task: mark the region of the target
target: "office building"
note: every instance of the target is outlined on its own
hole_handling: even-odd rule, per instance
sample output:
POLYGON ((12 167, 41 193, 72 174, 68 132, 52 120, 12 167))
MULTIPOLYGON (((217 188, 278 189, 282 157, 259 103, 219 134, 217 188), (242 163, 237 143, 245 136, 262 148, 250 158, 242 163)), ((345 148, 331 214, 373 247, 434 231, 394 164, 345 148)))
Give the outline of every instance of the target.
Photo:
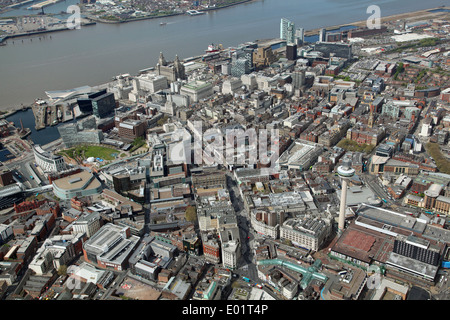
POLYGON ((84 234, 74 234, 72 235, 58 235, 46 240, 45 241, 38 250, 29 265, 29 269, 33 270, 38 276, 54 270, 58 270, 62 265, 69 265, 72 260, 81 252, 81 245, 84 238, 84 234))
POLYGON ((167 77, 161 75, 157 75, 149 73, 145 74, 143 74, 134 79, 136 80, 137 84, 135 84, 135 91, 137 91, 141 90, 145 92, 151 93, 155 93, 162 90, 170 88, 169 87, 167 77))
POLYGON ((306 75, 305 70, 295 70, 295 71, 291 73, 292 83, 295 89, 298 89, 305 85, 306 77, 306 75))
POLYGON ((138 137, 145 137, 147 126, 146 122, 142 120, 138 120, 128 119, 121 122, 117 124, 118 131, 118 135, 123 138, 130 140, 133 140, 138 137))
POLYGON ((97 129, 96 124, 95 118, 93 116, 82 119, 76 123, 68 123, 57 127, 65 147, 70 148, 77 145, 82 144, 90 143, 95 144, 99 144, 103 141, 104 137, 102 130, 97 129))
POLYGON ((107 89, 105 89, 92 93, 86 94, 80 98, 77 99, 77 103, 80 111, 83 114, 92 114, 93 110, 92 100, 107 93, 107 89))
POLYGON ((205 236, 205 237, 202 242, 203 246, 203 254, 206 260, 207 261, 214 264, 220 263, 221 252, 220 248, 220 244, 216 239, 205 236))
POLYGON ((88 213, 80 217, 72 223, 72 233, 76 234, 77 233, 83 233, 85 234, 87 238, 89 238, 95 234, 100 228, 101 227, 101 223, 100 214, 97 212, 91 212, 93 213, 88 213))
POLYGON ((5 166, 1 165, 0 168, 0 186, 4 187, 5 186, 16 183, 15 182, 15 180, 14 180, 12 171, 10 170, 5 166))
POLYGON ((299 46, 303 44, 304 42, 304 37, 305 31, 304 33, 304 28, 297 28, 295 31, 295 35, 296 45, 299 46))
POLYGON ((297 60, 297 45, 293 45, 290 44, 286 46, 286 58, 289 60, 297 60))
POLYGON ((407 237, 404 241, 396 239, 394 242, 393 252, 422 262, 436 266, 439 264, 440 257, 439 250, 432 247, 430 247, 430 242, 424 239, 419 238, 412 235, 407 237))
POLYGON ((329 58, 333 53, 335 57, 350 59, 352 58, 352 44, 345 43, 325 42, 319 42, 315 44, 314 45, 314 51, 317 51, 322 53, 324 57, 325 58, 329 58))
POLYGON ((284 221, 284 212, 274 212, 262 210, 252 210, 251 215, 251 224, 253 229, 260 234, 265 235, 274 239, 278 239, 280 232, 280 226, 284 221))
POLYGON ((319 42, 326 42, 326 39, 327 33, 325 28, 322 28, 319 33, 319 42))
POLYGON ((205 187, 213 187, 215 186, 226 187, 226 172, 223 170, 219 170, 215 167, 207 167, 197 171, 191 171, 192 174, 191 179, 194 188, 205 187))
POLYGON ((177 56, 176 57, 173 63, 168 63, 165 59, 162 52, 161 51, 160 56, 158 62, 156 66, 156 71, 157 75, 166 77, 169 82, 174 82, 178 80, 178 79, 185 80, 186 78, 185 72, 185 68, 177 56))
POLYGON ((185 95, 189 97, 190 101, 194 102, 198 102, 209 97, 213 95, 213 87, 211 83, 203 81, 198 80, 194 80, 189 82, 181 87, 180 92, 180 94, 185 95))
POLYGON ((93 115, 98 118, 104 118, 108 116, 112 116, 114 110, 116 106, 116 102, 114 97, 114 93, 110 92, 112 93, 106 93, 92 99, 92 107, 93 115))
POLYGON ((280 239, 283 239, 291 241, 293 245, 309 250, 318 251, 330 232, 330 223, 322 219, 305 217, 303 218, 287 219, 280 228, 280 239))
POLYGON ((43 150, 40 145, 33 145, 33 151, 36 163, 44 172, 61 172, 66 170, 66 165, 62 156, 52 154, 52 153, 43 150))
POLYGON ((4 224, 0 224, 0 244, 4 244, 8 242, 13 236, 13 227, 9 225, 4 224))
POLYGON ((239 58, 235 60, 234 60, 231 65, 231 74, 233 77, 237 77, 240 78, 242 75, 250 73, 250 71, 251 71, 249 67, 250 61, 245 58, 239 58))
POLYGON ((269 66, 273 63, 277 61, 277 59, 273 52, 271 46, 267 46, 265 47, 258 47, 253 53, 253 64, 256 69, 269 66))
POLYGON ((292 143, 286 151, 284 151, 279 159, 279 164, 282 170, 290 169, 307 170, 314 164, 319 156, 323 151, 323 147, 316 143, 300 139, 298 139, 293 143, 292 143))

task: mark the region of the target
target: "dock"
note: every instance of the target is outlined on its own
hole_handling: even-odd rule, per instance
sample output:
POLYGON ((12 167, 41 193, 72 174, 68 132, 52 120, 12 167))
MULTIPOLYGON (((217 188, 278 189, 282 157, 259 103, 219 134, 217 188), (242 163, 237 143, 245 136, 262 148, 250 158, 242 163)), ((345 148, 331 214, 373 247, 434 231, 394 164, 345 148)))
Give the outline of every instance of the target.
POLYGON ((32 109, 35 119, 35 129, 38 130, 43 129, 46 127, 47 115, 47 106, 45 105, 33 104, 32 109))
POLYGON ((39 10, 45 7, 59 2, 63 0, 45 0, 45 1, 35 4, 27 8, 29 10, 39 10))
POLYGON ((26 0, 21 2, 13 4, 7 6, 6 8, 13 8, 20 7, 20 6, 36 1, 34 0, 26 0))

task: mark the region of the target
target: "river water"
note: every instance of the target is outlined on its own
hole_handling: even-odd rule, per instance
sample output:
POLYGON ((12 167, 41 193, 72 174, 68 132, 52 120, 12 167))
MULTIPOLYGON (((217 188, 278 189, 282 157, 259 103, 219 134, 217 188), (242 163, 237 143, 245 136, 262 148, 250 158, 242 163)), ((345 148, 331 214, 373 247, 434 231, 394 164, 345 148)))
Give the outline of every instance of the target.
MULTIPOLYGON (((9 39, 7 45, 0 47, 0 108, 5 109, 23 104, 29 104, 37 98, 45 98, 45 91, 69 89, 85 85, 98 85, 109 81, 113 76, 123 73, 135 74, 140 70, 155 65, 161 51, 170 62, 177 53, 180 59, 202 54, 210 43, 221 44, 225 47, 234 46, 247 41, 279 37, 280 18, 284 17, 294 22, 296 26, 311 29, 368 19, 367 7, 375 3, 369 0, 256 0, 255 1, 211 12, 198 16, 185 15, 119 24, 97 24, 93 26, 85 26, 80 29, 53 33, 38 37, 9 39), (165 26, 159 26, 162 21, 167 22, 165 26)), ((384 16, 441 6, 445 4, 443 0, 380 0, 376 3, 381 9, 381 15, 384 16)), ((59 12, 78 0, 67 0, 46 8, 46 12, 59 12)), ((19 8, 2 16, 22 13, 27 10, 19 8)))

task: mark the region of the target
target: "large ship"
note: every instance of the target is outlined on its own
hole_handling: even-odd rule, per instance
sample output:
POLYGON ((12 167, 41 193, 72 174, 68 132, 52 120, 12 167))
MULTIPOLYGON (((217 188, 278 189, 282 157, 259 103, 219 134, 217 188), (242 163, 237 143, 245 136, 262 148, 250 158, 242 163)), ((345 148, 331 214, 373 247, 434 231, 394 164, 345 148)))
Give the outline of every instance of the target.
POLYGON ((208 46, 207 50, 204 51, 207 53, 211 53, 218 52, 223 49, 222 46, 223 45, 216 45, 212 44, 208 46))

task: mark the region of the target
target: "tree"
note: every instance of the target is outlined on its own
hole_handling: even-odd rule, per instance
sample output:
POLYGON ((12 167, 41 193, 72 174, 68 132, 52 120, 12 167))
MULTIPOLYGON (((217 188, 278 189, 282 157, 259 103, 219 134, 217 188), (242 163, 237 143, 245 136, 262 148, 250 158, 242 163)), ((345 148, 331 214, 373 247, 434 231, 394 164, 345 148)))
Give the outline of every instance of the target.
POLYGON ((67 274, 67 266, 65 265, 61 265, 58 269, 57 274, 58 272, 58 275, 62 276, 66 276, 67 274))
POLYGON ((170 118, 166 115, 164 115, 163 118, 162 118, 157 121, 157 125, 160 126, 164 125, 167 121, 170 118))
POLYGON ((196 221, 197 219, 196 207, 192 206, 188 206, 186 209, 185 214, 186 220, 192 222, 196 221))

